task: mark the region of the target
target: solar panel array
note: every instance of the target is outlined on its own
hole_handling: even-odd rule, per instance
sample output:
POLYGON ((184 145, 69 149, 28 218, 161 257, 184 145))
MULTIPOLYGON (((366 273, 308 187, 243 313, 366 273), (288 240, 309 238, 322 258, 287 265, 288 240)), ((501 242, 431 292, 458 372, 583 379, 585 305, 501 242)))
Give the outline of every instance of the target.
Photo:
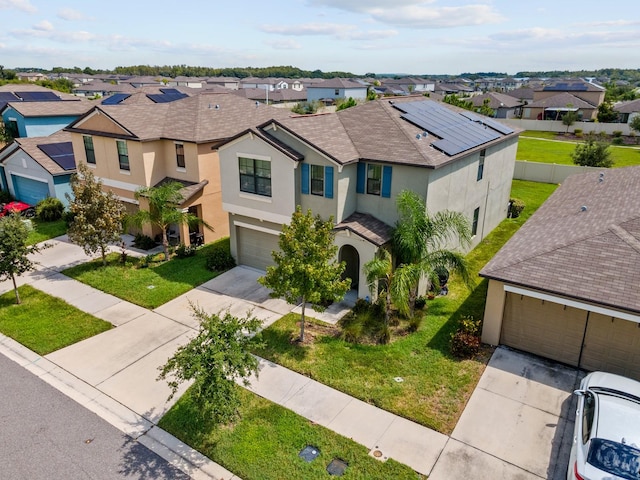
POLYGON ((161 88, 160 91, 164 94, 181 94, 183 93, 178 90, 173 88, 161 88))
POLYGON ((175 94, 171 93, 172 94, 147 94, 147 97, 156 103, 166 103, 171 102, 182 99, 189 96, 185 94, 179 92, 175 94))
POLYGON ((120 103, 131 96, 130 94, 118 93, 116 93, 104 99, 101 103, 103 105, 116 105, 120 103))
POLYGON ((14 92, 21 100, 26 101, 61 101, 62 99, 57 95, 53 92, 45 92, 47 91, 35 92, 28 91, 26 92, 14 92))
POLYGON ((395 108, 404 113, 400 117, 440 138, 431 144, 439 150, 450 156, 458 154, 499 138, 504 134, 512 133, 511 129, 492 121, 487 122, 484 118, 466 112, 462 115, 432 101, 394 103, 395 108))
POLYGON ((460 114, 473 121, 488 126, 502 134, 507 135, 513 133, 514 130, 507 126, 488 117, 480 116, 470 112, 460 112, 460 114))
POLYGON ((543 91, 588 91, 588 84, 578 82, 574 83, 561 82, 543 87, 543 91))
POLYGON ((76 167, 75 159, 72 146, 72 142, 60 142, 62 143, 44 144, 38 145, 39 149, 66 171, 75 169, 76 167))

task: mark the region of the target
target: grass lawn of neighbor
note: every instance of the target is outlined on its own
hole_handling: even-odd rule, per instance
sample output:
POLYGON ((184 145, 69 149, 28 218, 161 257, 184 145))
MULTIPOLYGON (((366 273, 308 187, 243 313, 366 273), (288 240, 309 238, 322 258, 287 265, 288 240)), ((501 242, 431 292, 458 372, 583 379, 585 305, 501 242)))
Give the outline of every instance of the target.
POLYGON ((60 299, 51 296, 25 284, 18 289, 22 303, 18 305, 15 301, 15 294, 12 290, 0 296, 0 332, 13 339, 40 355, 45 355, 62 348, 113 328, 111 324, 79 310, 60 299))
POLYGON ((221 273, 208 270, 206 266, 206 256, 217 245, 222 244, 228 249, 230 239, 226 238, 199 248, 194 256, 185 258, 174 258, 164 263, 162 253, 155 255, 152 262, 145 266, 145 259, 130 256, 126 258, 126 263, 122 264, 120 254, 114 253, 109 255, 107 267, 103 266, 101 258, 66 269, 64 274, 109 294, 146 308, 153 309, 177 297, 182 294, 215 277, 221 273))
MULTIPOLYGON (((448 295, 427 301, 426 317, 418 331, 397 337, 388 345, 354 344, 343 340, 333 333, 317 333, 314 343, 301 345, 293 341, 299 334, 298 315, 290 313, 262 332, 266 347, 254 353, 362 400, 446 434, 451 433, 491 354, 491 349, 484 348, 476 359, 460 360, 450 354, 450 340, 462 317, 471 316, 477 319, 483 317, 487 282, 478 278, 471 292, 452 276, 448 295), (402 382, 395 382, 395 377, 402 377, 402 382)), ((555 189, 556 185, 519 181, 513 181, 512 196, 523 200, 527 206, 519 218, 505 220, 467 256, 474 276, 555 189)), ((314 332, 311 324, 306 332, 314 332)))
POLYGON ((30 232, 27 241, 28 245, 33 245, 49 239, 57 237, 65 234, 67 230, 66 222, 62 219, 54 221, 47 222, 36 219, 31 219, 32 230, 30 232))

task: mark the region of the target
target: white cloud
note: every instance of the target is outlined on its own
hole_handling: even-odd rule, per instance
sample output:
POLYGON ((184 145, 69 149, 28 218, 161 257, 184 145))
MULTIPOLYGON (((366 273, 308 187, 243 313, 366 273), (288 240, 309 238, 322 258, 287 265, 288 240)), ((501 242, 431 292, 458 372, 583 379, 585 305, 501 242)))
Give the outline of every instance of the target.
POLYGON ((359 13, 366 13, 375 8, 379 8, 387 10, 392 10, 401 7, 419 5, 425 5, 433 3, 436 0, 369 0, 365 1, 361 0, 309 0, 310 5, 321 6, 326 6, 348 11, 359 13))
POLYGON ((44 20, 33 26, 34 31, 35 30, 44 31, 52 31, 54 28, 52 23, 46 20, 44 20))
POLYGON ((441 28, 482 25, 499 23, 504 21, 504 17, 498 13, 490 5, 470 5, 454 7, 431 7, 419 5, 415 5, 391 9, 374 8, 368 12, 377 22, 400 26, 418 28, 441 28))
POLYGON ((286 25, 265 25, 261 27, 261 30, 267 33, 271 33, 283 35, 299 36, 318 35, 340 35, 346 30, 351 30, 358 27, 339 24, 319 23, 309 23, 309 24, 285 26, 286 25))
POLYGON ((86 15, 82 12, 71 8, 61 8, 57 13, 58 17, 64 20, 71 21, 90 20, 93 18, 86 15))
POLYGON ((280 40, 273 40, 265 42, 268 45, 275 49, 280 50, 297 50, 302 48, 301 44, 292 39, 284 39, 280 40))
POLYGON ((42 38, 62 43, 70 43, 91 41, 96 39, 97 35, 84 31, 74 31, 68 32, 42 28, 42 23, 49 23, 45 21, 40 23, 40 28, 34 27, 33 29, 23 30, 15 30, 11 32, 12 35, 23 38, 42 38))
POLYGON ((12 9, 21 10, 29 13, 33 13, 37 12, 37 8, 31 4, 29 0, 0 0, 0 9, 12 9))

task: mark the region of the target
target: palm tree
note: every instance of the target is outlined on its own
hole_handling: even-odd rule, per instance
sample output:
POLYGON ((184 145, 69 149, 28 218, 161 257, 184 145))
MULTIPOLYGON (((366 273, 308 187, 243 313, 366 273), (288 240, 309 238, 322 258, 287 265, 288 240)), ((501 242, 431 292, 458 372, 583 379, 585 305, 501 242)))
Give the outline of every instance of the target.
POLYGON ((162 244, 165 257, 165 261, 169 260, 169 243, 167 234, 167 230, 171 224, 184 225, 202 225, 211 230, 214 230, 209 224, 195 215, 183 211, 180 206, 184 198, 181 192, 183 185, 175 181, 152 187, 145 187, 136 191, 135 196, 136 199, 145 198, 149 206, 148 210, 140 210, 129 218, 129 222, 138 227, 147 224, 160 228, 162 237, 162 244))
POLYGON ((407 292, 408 302, 404 305, 396 305, 402 312, 406 304, 409 315, 413 315, 418 288, 419 278, 425 278, 433 285, 439 286, 438 273, 444 269, 458 273, 466 284, 470 284, 470 278, 464 254, 449 249, 450 245, 457 244, 464 248, 470 244, 471 234, 468 220, 460 212, 442 211, 429 216, 424 199, 415 192, 404 190, 397 196, 397 205, 399 217, 393 232, 392 241, 394 252, 401 267, 410 265, 413 269, 412 274, 408 276, 411 282, 407 292))

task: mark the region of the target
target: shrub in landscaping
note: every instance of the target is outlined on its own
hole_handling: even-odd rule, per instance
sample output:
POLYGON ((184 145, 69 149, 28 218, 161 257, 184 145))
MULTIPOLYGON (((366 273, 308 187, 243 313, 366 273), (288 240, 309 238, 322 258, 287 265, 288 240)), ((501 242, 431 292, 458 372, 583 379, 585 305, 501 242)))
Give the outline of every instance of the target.
POLYGON ((480 339, 480 330, 481 326, 480 321, 476 320, 471 316, 461 318, 457 331, 452 336, 450 347, 452 355, 458 358, 470 358, 476 355, 479 351, 481 342, 480 339))
POLYGON ((212 271, 223 271, 235 267, 236 263, 232 255, 224 245, 215 245, 210 251, 206 258, 206 268, 212 271))
POLYGON ((37 219, 44 221, 54 221, 58 220, 62 218, 64 213, 64 206, 61 201, 57 198, 52 197, 48 197, 38 202, 35 208, 37 219))
POLYGON ((619 130, 617 130, 612 132, 612 135, 614 138, 618 138, 622 137, 623 132, 619 130))
POLYGON ((419 329, 424 319, 424 315, 418 312, 418 313, 414 314, 414 316, 410 318, 408 323, 407 330, 410 332, 417 332, 419 329))
POLYGON ((338 323, 341 328, 340 337, 344 340, 351 343, 359 343, 361 340, 365 332, 365 322, 363 321, 363 317, 366 310, 362 311, 357 314, 355 312, 355 307, 352 311, 343 316, 338 323))
POLYGON ((621 137, 614 137, 611 142, 613 146, 614 145, 623 145, 624 143, 624 139, 621 137))
POLYGON ((155 241, 150 236, 140 233, 139 233, 134 236, 133 246, 140 249, 145 250, 149 250, 153 248, 157 245, 155 241))
POLYGON ((415 303, 415 308, 419 310, 421 310, 426 306, 426 302, 427 300, 425 296, 420 296, 416 298, 415 303))
POLYGON ((176 257, 179 258, 185 258, 193 256, 196 254, 197 248, 193 245, 188 245, 188 246, 183 243, 181 243, 175 250, 176 257))
POLYGON ((509 202, 508 218, 517 218, 525 208, 525 204, 521 199, 511 198, 509 202))
POLYGON ((577 128, 575 129, 574 130, 574 134, 577 136, 582 136, 583 132, 583 129, 577 128))

